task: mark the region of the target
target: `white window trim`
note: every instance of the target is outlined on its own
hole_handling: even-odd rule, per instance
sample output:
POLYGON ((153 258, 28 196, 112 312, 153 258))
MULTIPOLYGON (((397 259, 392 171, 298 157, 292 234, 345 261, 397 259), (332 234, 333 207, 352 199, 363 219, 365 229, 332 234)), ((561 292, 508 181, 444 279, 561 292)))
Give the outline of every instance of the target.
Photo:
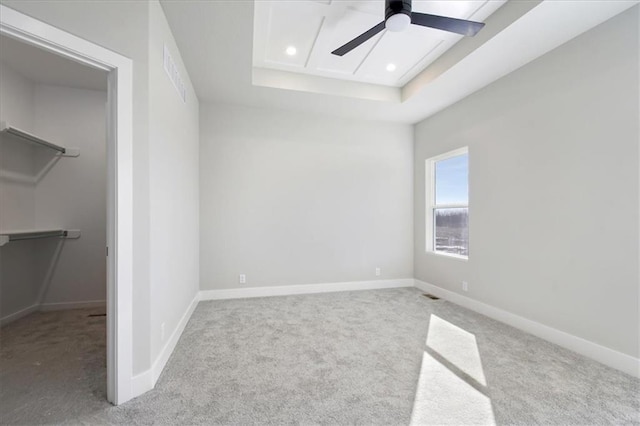
MULTIPOLYGON (((433 215, 433 211, 436 207, 435 200, 435 163, 453 157, 469 153, 468 147, 463 147, 458 149, 444 153, 440 155, 429 158, 425 160, 425 188, 426 192, 425 205, 425 249, 427 253, 465 261, 468 260, 468 256, 459 255, 435 250, 434 243, 434 231, 435 223, 433 215)), ((469 204, 458 204, 442 204, 436 206, 439 208, 469 208, 469 204)))

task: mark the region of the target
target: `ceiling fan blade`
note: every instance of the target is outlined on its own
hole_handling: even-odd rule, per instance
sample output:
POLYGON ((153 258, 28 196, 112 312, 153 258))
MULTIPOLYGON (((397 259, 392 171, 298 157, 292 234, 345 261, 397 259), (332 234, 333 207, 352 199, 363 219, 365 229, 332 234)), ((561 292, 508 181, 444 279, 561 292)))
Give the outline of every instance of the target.
POLYGON ((385 29, 385 22, 383 21, 354 39, 348 42, 331 53, 338 56, 342 56, 365 42, 380 32, 385 29))
POLYGON ((484 27, 484 23, 477 22, 453 18, 435 15, 412 12, 411 17, 411 23, 418 25, 442 30, 468 36, 475 36, 478 31, 484 27))

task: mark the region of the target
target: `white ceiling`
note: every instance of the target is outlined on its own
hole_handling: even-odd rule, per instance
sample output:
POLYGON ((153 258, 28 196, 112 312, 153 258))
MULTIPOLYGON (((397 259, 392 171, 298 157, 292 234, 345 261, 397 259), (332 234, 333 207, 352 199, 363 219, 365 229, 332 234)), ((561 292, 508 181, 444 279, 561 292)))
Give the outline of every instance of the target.
MULTIPOLYGON (((253 43, 253 66, 259 68, 265 68, 398 87, 403 86, 463 37, 454 33, 413 25, 403 32, 383 31, 352 51, 342 57, 331 54, 332 51, 383 21, 385 2, 380 0, 329 0, 323 1, 301 0, 296 2, 274 1, 260 1, 255 3, 253 43), (286 51, 289 46, 297 48, 295 55, 289 55, 286 51), (391 63, 394 70, 386 70, 391 63)), ((505 0, 450 0, 446 1, 413 1, 412 11, 482 22, 507 1, 505 0)))
POLYGON ((6 36, 0 36, 0 61, 33 82, 37 83, 103 91, 107 91, 107 73, 78 63, 6 36))
MULTIPOLYGON (((407 123, 415 123, 441 110, 595 26, 636 4, 638 0, 576 1, 551 0, 509 1, 487 19, 485 28, 475 37, 463 39, 435 61, 402 88, 375 85, 274 70, 281 74, 266 76, 272 80, 269 88, 254 85, 253 53, 254 1, 242 1, 160 0, 200 101, 299 111, 339 117, 407 123), (394 92, 396 96, 386 96, 381 90, 394 92)), ((292 6, 298 1, 282 1, 282 4, 292 6)))

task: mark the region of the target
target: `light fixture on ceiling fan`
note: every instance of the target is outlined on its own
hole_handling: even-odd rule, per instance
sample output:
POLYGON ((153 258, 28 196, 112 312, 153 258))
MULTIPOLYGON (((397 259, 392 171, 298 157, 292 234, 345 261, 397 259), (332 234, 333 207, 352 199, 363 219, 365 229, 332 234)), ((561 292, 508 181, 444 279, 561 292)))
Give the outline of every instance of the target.
POLYGON ((412 12, 411 0, 385 0, 385 20, 354 39, 330 53, 338 56, 342 56, 365 42, 386 28, 390 31, 397 32, 403 31, 411 24, 433 28, 468 36, 475 36, 478 31, 484 27, 484 23, 477 22, 441 16, 412 12))

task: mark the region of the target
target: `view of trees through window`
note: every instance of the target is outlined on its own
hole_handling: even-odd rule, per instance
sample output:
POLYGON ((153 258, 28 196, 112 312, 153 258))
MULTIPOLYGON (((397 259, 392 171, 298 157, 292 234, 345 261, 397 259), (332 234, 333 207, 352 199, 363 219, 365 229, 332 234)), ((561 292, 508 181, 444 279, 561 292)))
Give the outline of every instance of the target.
POLYGON ((443 159, 434 163, 434 181, 433 228, 433 245, 434 251, 464 256, 468 256, 469 250, 468 215, 468 153, 464 153, 443 159))
POLYGON ((435 209, 435 250, 464 256, 468 256, 468 248, 469 244, 468 231, 468 208, 446 208, 444 209, 435 209))

